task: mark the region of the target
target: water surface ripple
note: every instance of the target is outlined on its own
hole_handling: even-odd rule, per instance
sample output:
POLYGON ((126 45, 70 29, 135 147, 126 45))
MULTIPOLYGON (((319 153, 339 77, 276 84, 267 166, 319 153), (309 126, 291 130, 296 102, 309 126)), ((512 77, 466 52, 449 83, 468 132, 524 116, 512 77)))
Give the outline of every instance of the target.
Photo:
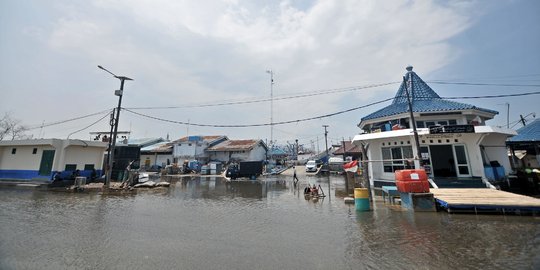
POLYGON ((226 183, 220 178, 196 178, 176 182, 168 189, 157 189, 140 191, 134 195, 117 196, 82 193, 47 192, 36 190, 0 189, 0 269, 540 269, 540 221, 539 217, 454 215, 443 213, 413 213, 386 206, 378 201, 371 212, 356 212, 353 206, 344 204, 339 195, 343 193, 343 179, 339 176, 301 179, 300 190, 307 182, 321 184, 328 197, 317 201, 307 200, 291 184, 290 179, 278 176, 261 181, 226 183))

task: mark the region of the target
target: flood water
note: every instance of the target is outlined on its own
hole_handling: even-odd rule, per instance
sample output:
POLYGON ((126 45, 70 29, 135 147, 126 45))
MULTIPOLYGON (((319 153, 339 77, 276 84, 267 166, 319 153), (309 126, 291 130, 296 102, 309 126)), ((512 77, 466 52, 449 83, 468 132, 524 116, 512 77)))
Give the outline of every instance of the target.
POLYGON ((381 202, 376 203, 371 212, 356 212, 353 205, 346 205, 342 200, 344 178, 336 176, 301 179, 300 190, 308 182, 320 184, 328 197, 316 201, 308 200, 293 187, 289 177, 276 176, 265 180, 227 183, 220 178, 195 178, 180 180, 167 189, 141 190, 135 195, 103 195, 88 193, 69 193, 32 190, 0 189, 0 269, 301 269, 540 269, 540 217, 447 214, 443 212, 433 213, 413 213, 386 206, 381 202))

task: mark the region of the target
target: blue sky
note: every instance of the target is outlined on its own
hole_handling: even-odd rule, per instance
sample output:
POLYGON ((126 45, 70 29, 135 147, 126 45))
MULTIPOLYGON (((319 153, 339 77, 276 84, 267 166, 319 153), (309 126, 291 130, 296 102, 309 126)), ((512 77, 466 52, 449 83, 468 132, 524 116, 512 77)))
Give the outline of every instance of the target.
MULTIPOLYGON (((175 109, 133 110, 151 116, 174 121, 205 124, 253 124, 270 123, 270 102, 204 107, 198 105, 270 98, 270 75, 265 71, 272 68, 275 77, 273 115, 274 123, 325 115, 391 97, 397 92, 398 84, 299 98, 290 96, 400 81, 407 65, 413 65, 416 73, 426 81, 444 80, 455 82, 540 85, 540 1, 528 1, 255 1, 228 0, 218 1, 123 0, 63 1, 0 1, 0 113, 7 112, 31 127, 112 109, 118 103, 113 91, 119 88, 119 81, 97 68, 99 64, 120 75, 136 79, 126 83, 123 107, 130 108, 171 106, 175 109)), ((157 121, 122 111, 119 130, 131 130, 134 138, 171 135, 172 140, 186 135, 226 135, 234 139, 255 138, 270 139, 270 127, 231 128, 196 127, 157 121)), ((311 145, 324 139, 322 125, 329 125, 330 142, 352 137, 360 131, 356 125, 362 117, 386 105, 382 104, 328 118, 275 126, 273 134, 279 144, 299 138, 300 144, 311 145)), ((501 112, 489 125, 506 125, 506 102, 510 103, 510 121, 539 110, 540 95, 500 99, 457 100, 501 112)), ((72 134, 71 138, 89 139, 88 132, 108 130, 106 117, 100 122, 103 113, 63 124, 29 130, 34 137, 63 138, 98 121, 88 129, 72 134)), ((429 84, 442 97, 488 95, 538 91, 538 87, 469 86, 429 84)))

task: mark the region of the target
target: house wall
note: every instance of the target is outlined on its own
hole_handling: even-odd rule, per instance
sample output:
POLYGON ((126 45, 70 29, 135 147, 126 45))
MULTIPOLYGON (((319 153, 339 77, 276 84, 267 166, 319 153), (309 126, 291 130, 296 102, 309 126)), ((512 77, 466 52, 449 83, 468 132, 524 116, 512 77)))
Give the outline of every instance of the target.
MULTIPOLYGON (((501 135, 497 136, 493 135, 494 138, 487 141, 483 134, 473 133, 469 134, 449 134, 423 135, 419 136, 420 146, 441 145, 452 145, 457 144, 464 145, 466 150, 469 168, 472 177, 484 177, 484 167, 479 143, 484 137, 484 141, 494 145, 500 145, 504 146, 504 140, 505 136, 501 135)), ((390 143, 390 147, 399 146, 415 146, 411 143, 415 140, 413 136, 408 136, 404 137, 397 137, 382 139, 369 140, 368 156, 370 161, 370 175, 373 180, 380 180, 395 181, 394 173, 386 173, 383 169, 383 163, 382 148, 387 147, 390 143)), ((490 155, 504 157, 505 152, 505 147, 494 147, 489 150, 490 155)), ((510 166, 509 161, 506 159, 499 163, 505 167, 510 166)))
POLYGON ((103 155, 105 148, 92 146, 84 147, 76 145, 70 145, 68 141, 64 140, 53 139, 47 140, 48 144, 43 143, 36 145, 32 145, 28 143, 24 143, 24 145, 16 145, 17 142, 12 142, 13 145, 0 146, 0 178, 29 180, 35 178, 51 179, 52 172, 57 171, 63 171, 65 168, 65 164, 77 164, 77 169, 81 170, 81 176, 89 176, 90 172, 83 172, 84 164, 94 164, 94 168, 100 173, 102 167, 104 155, 103 155), (47 176, 40 176, 39 172, 42 156, 44 150, 56 150, 53 161, 51 175, 47 176), (13 147, 17 149, 15 154, 12 154, 13 147), (32 154, 35 147, 37 150, 36 154, 32 154), (63 145, 69 145, 66 147, 63 145))
POLYGON ((266 159, 266 149, 259 144, 251 150, 241 151, 221 151, 211 152, 209 157, 213 160, 217 160, 226 163, 230 161, 231 159, 235 160, 246 161, 262 161, 266 159))
POLYGON ((205 151, 208 147, 208 143, 204 142, 201 142, 191 141, 189 142, 182 142, 174 145, 173 148, 173 156, 179 158, 192 158, 203 159, 208 157, 208 156, 205 151))
POLYGON ((57 164, 60 165, 54 169, 62 171, 65 169, 65 164, 76 164, 78 170, 84 170, 85 164, 93 164, 96 170, 101 170, 102 168, 104 152, 104 149, 100 148, 96 148, 77 146, 68 146, 64 151, 64 160, 63 164, 57 164))
POLYGON ((262 161, 266 159, 266 151, 264 147, 259 144, 251 151, 250 151, 247 162, 248 161, 262 161))
POLYGON ((0 170, 38 170, 39 168, 42 156, 43 150, 56 150, 51 146, 5 146, 0 148, 0 170), (37 154, 32 154, 33 148, 37 148, 37 154), (16 150, 16 154, 11 153, 13 148, 17 149, 16 150))
POLYGON ((508 158, 508 151, 505 143, 508 136, 501 134, 490 134, 485 136, 481 143, 484 148, 485 154, 487 159, 486 162, 493 161, 498 161, 500 165, 504 167, 506 176, 512 170, 511 167, 510 161, 508 158))
POLYGON ((154 165, 163 166, 167 164, 167 159, 169 159, 170 163, 173 163, 173 158, 172 154, 156 154, 158 155, 152 154, 141 154, 141 164, 140 162, 141 167, 146 165, 145 161, 148 159, 150 160, 150 166, 154 165))

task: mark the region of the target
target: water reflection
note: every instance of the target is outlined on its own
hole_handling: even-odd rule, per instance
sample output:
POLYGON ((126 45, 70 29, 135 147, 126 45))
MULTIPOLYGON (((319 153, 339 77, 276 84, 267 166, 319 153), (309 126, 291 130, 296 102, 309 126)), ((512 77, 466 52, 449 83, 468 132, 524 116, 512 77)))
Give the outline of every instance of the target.
POLYGON ((0 269, 56 269, 75 268, 107 269, 116 268, 145 269, 277 269, 358 269, 507 268, 522 268, 539 269, 540 263, 540 224, 538 217, 451 215, 443 213, 413 213, 377 203, 371 212, 356 212, 353 205, 343 204, 344 182, 340 176, 306 177, 295 187, 287 177, 274 176, 260 181, 227 182, 220 178, 204 177, 187 178, 174 181, 169 189, 159 188, 139 191, 133 195, 109 196, 94 194, 0 189, 0 269), (315 183, 325 190, 327 197, 317 200, 306 200, 303 195, 303 187, 315 183))

